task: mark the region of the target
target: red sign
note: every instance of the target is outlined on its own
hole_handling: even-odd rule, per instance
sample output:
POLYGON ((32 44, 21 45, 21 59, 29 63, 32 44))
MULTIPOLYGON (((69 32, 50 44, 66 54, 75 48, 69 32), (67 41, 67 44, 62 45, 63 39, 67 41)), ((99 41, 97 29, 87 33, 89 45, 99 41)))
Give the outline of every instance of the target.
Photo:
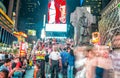
POLYGON ((26 54, 26 46, 25 42, 21 42, 20 45, 20 56, 25 56, 26 54))
POLYGON ((58 23, 56 24, 62 23, 62 24, 66 23, 66 0, 50 0, 48 4, 48 23, 58 23))

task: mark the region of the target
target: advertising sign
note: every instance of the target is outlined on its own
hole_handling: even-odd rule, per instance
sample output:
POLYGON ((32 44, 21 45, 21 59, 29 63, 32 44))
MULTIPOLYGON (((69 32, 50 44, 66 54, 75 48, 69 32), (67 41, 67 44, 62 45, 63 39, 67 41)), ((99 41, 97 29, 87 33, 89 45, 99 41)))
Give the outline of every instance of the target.
POLYGON ((23 56, 25 56, 27 51, 27 46, 25 42, 20 42, 20 57, 23 56))
POLYGON ((65 24, 66 22, 66 0, 49 0, 48 7, 48 23, 51 24, 55 23, 59 24, 62 23, 60 24, 65 24))
POLYGON ((67 32, 67 24, 46 24, 45 31, 54 32, 52 31, 59 32, 67 32))
POLYGON ((100 44, 100 33, 98 32, 93 32, 92 35, 92 43, 95 44, 100 44))
POLYGON ((36 36, 36 31, 34 30, 28 30, 28 35, 35 36, 36 36))

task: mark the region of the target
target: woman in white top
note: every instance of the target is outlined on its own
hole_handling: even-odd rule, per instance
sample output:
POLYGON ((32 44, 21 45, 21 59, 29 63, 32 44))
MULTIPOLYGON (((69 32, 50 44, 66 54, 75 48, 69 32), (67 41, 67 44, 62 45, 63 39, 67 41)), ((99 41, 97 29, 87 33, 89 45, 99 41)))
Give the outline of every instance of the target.
POLYGON ((86 68, 85 67, 85 63, 87 59, 85 58, 85 54, 86 55, 84 51, 86 47, 84 46, 80 47, 77 47, 74 51, 74 55, 76 56, 75 67, 77 71, 76 76, 75 74, 75 78, 85 78, 86 68))

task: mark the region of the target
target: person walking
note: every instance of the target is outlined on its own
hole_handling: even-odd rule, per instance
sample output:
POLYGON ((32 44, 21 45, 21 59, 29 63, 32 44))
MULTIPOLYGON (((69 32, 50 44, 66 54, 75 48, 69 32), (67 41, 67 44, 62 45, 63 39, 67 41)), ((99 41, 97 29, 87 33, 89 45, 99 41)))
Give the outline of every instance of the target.
POLYGON ((49 59, 49 55, 48 51, 46 51, 45 62, 45 74, 46 78, 49 78, 50 70, 49 59))
POLYGON ((69 54, 68 57, 68 69, 67 74, 67 78, 73 78, 73 71, 75 59, 73 52, 73 50, 71 49, 69 54))
POLYGON ((57 46, 55 45, 53 46, 53 50, 50 54, 49 57, 49 61, 51 72, 51 78, 54 78, 55 75, 55 78, 58 78, 59 67, 60 69, 62 66, 60 53, 57 51, 57 46))
POLYGON ((62 72, 63 78, 67 78, 67 73, 68 61, 68 51, 67 53, 66 48, 65 48, 61 51, 60 55, 61 53, 62 63, 62 72))
POLYGON ((43 50, 42 46, 38 46, 38 50, 36 56, 37 61, 40 65, 41 70, 42 70, 41 74, 41 78, 45 78, 45 57, 46 53, 44 49, 43 50))

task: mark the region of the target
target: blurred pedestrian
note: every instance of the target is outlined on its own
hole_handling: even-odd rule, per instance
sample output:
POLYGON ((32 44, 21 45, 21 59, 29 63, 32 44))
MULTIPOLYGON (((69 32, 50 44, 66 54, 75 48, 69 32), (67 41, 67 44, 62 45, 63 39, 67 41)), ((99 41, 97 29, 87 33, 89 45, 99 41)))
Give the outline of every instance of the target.
POLYGON ((86 49, 87 53, 87 58, 85 66, 86 66, 86 78, 95 78, 95 72, 96 64, 96 60, 95 56, 96 56, 95 52, 93 51, 93 47, 92 46, 88 46, 86 49))
POLYGON ((76 47, 74 51, 76 54, 75 53, 76 57, 74 58, 76 58, 75 62, 75 66, 76 70, 75 78, 85 78, 86 76, 86 69, 85 64, 87 59, 86 56, 86 50, 85 52, 86 46, 79 46, 77 47, 76 47))
POLYGON ((40 65, 39 64, 35 64, 34 69, 34 75, 33 73, 34 78, 40 78, 40 74, 41 76, 40 71, 41 73, 40 69, 40 65))
POLYGON ((101 46, 95 46, 93 52, 94 50, 97 54, 96 61, 96 77, 94 78, 110 78, 113 77, 109 75, 109 70, 111 72, 112 69, 113 71, 112 60, 109 55, 109 47, 104 45, 99 45, 101 46), (104 73, 105 73, 105 74, 104 75, 104 73))

